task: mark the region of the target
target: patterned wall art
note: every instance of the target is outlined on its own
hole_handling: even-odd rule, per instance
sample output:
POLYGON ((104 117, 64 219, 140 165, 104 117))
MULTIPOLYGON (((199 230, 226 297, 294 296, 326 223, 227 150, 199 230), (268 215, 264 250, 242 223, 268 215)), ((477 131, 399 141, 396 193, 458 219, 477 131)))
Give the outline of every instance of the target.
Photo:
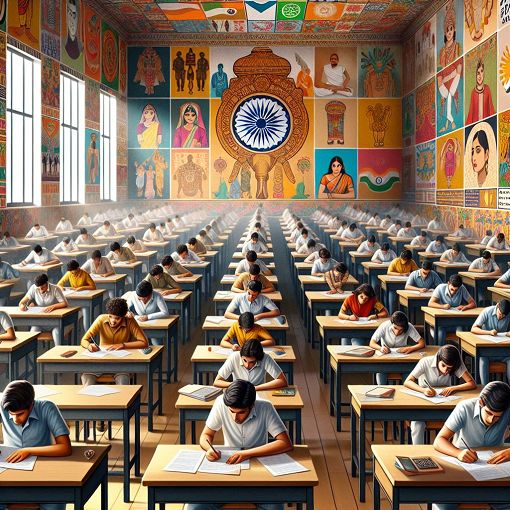
POLYGON ((357 197, 357 177, 358 160, 357 162, 358 151, 354 149, 317 149, 315 153, 315 180, 316 186, 315 195, 317 198, 334 199, 353 199, 357 197))
POLYGON ((360 99, 358 103, 358 146, 361 148, 393 148, 402 146, 402 104, 401 100, 387 99, 360 99))
POLYGON ((7 17, 7 30, 10 35, 20 41, 37 50, 40 50, 40 1, 36 0, 22 0, 18 1, 9 1, 7 4, 8 8, 7 17))
POLYGON ((98 14, 85 3, 84 8, 83 33, 84 31, 84 49, 85 73, 88 77, 97 81, 101 81, 101 20, 98 14))
POLYGON ((435 80, 431 79, 416 90, 416 120, 415 135, 416 143, 420 143, 434 139, 436 135, 436 114, 435 99, 436 95, 435 88, 435 80))
POLYGON ((415 185, 416 193, 416 201, 421 202, 435 202, 436 176, 436 140, 417 145, 415 149, 415 157, 416 161, 415 165, 416 171, 415 185))
POLYGON ((464 86, 463 73, 463 60, 461 58, 445 67, 438 72, 436 81, 437 85, 436 104, 437 108, 436 119, 436 127, 438 136, 455 130, 463 124, 464 86))
POLYGON ((101 82, 114 90, 118 90, 119 78, 119 44, 118 35, 108 24, 103 21, 101 35, 101 47, 102 63, 101 82))
POLYGON ((385 201, 389 197, 396 199, 401 196, 401 190, 402 151, 395 149, 380 149, 375 151, 359 149, 358 154, 359 182, 358 194, 360 199, 371 199, 375 200, 380 199, 384 196, 385 201))
MULTIPOLYGON (((41 52, 46 55, 54 59, 59 60, 60 58, 60 0, 41 0, 41 52)), ((5 1, 3 3, 5 9, 5 1)))
POLYGON ((61 0, 61 61, 66 65, 74 69, 79 72, 83 73, 84 69, 84 60, 83 51, 84 47, 83 40, 83 7, 82 0, 61 0))

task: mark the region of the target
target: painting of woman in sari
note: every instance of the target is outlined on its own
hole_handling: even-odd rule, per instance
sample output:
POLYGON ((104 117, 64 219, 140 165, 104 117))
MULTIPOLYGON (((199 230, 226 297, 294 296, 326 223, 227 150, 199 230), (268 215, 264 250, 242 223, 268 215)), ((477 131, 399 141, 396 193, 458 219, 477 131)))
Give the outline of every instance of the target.
POLYGON ((342 158, 338 156, 334 156, 331 160, 329 164, 328 172, 321 177, 317 199, 323 198, 355 198, 355 193, 353 180, 351 176, 345 172, 345 166, 342 158))
POLYGON ((137 127, 137 138, 140 148, 158 148, 162 141, 162 128, 158 118, 158 115, 153 105, 147 104, 143 109, 142 114, 137 127))
POLYGON ((207 134, 203 120, 200 107, 197 103, 189 102, 185 102, 180 106, 178 123, 174 133, 173 148, 208 148, 208 143, 207 134))

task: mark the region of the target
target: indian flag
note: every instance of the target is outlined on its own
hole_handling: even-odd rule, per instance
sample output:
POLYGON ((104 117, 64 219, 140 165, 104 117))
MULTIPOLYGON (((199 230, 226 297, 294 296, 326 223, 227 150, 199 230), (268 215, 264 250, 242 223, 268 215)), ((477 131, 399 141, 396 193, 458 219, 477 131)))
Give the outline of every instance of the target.
POLYGON ((371 192, 382 193, 391 190, 396 183, 400 182, 400 173, 396 170, 391 170, 387 171, 383 176, 377 173, 370 169, 370 170, 364 172, 364 174, 360 178, 360 183, 365 183, 371 192))

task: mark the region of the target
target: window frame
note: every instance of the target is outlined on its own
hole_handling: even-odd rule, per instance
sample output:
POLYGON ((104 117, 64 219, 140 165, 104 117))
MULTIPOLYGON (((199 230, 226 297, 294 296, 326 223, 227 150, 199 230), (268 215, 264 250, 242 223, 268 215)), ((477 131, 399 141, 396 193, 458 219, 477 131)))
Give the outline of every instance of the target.
POLYGON ((100 92, 100 190, 100 202, 112 202, 116 201, 117 162, 117 139, 116 134, 117 110, 116 97, 113 95, 101 89, 100 92), (108 130, 106 135, 105 124, 105 103, 108 103, 108 130), (105 140, 108 140, 109 151, 105 151, 105 140), (108 166, 105 164, 108 159, 108 166))

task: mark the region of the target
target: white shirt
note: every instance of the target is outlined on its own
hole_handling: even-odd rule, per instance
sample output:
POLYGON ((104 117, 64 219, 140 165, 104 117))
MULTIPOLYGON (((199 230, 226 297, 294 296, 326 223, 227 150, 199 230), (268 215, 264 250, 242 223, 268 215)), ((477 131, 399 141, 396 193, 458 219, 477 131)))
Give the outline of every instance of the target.
MULTIPOLYGON (((235 271, 235 274, 238 275, 244 272, 249 272, 250 264, 246 259, 242 259, 238 264, 235 271)), ((267 266, 262 260, 258 259, 254 262, 254 264, 259 265, 260 268, 262 273, 268 270, 267 266)))
POLYGON ((91 225, 92 223, 92 219, 88 215, 86 216, 84 215, 78 220, 77 225, 91 225))
POLYGON ((26 264, 32 263, 39 264, 45 263, 51 260, 58 260, 58 258, 46 248, 43 247, 41 253, 37 254, 32 250, 24 260, 26 264))
POLYGON ((9 239, 4 238, 0 240, 0 246, 10 247, 19 246, 20 244, 17 240, 17 239, 11 236, 10 237, 9 239))
POLYGON ((445 228, 444 224, 441 221, 431 220, 428 224, 427 228, 431 230, 444 230, 445 228))
POLYGON ((129 243, 125 242, 122 247, 128 248, 133 252, 140 252, 147 251, 147 249, 145 245, 140 241, 135 239, 135 243, 131 245, 129 243))
POLYGON ((368 240, 364 240, 357 249, 356 251, 359 253, 375 253, 380 247, 379 243, 375 242, 372 247, 371 245, 370 247, 368 240))
POLYGON ((492 237, 493 236, 489 236, 488 235, 484 236, 482 240, 481 239, 480 244, 485 245, 489 242, 492 237))
POLYGON ((36 227, 32 227, 26 235, 25 237, 28 238, 37 238, 48 237, 49 235, 47 230, 45 226, 40 225, 39 229, 36 229, 36 227))
POLYGON ((492 257, 486 262, 483 257, 479 257, 474 260, 470 265, 468 271, 471 271, 475 269, 481 270, 488 273, 494 271, 498 271, 499 267, 492 257))
POLYGON ((61 220, 57 225, 55 228, 55 232, 68 232, 73 230, 73 228, 72 223, 68 220, 61 220))
POLYGON ((371 259, 372 262, 390 262, 397 257, 396 253, 392 250, 390 249, 385 253, 381 250, 383 249, 378 249, 374 254, 371 259))
POLYGON ((283 371, 272 357, 266 353, 261 361, 257 361, 255 365, 250 369, 245 368, 242 362, 240 351, 236 351, 230 355, 218 371, 219 376, 226 380, 232 375, 234 380, 239 379, 247 380, 248 381, 255 385, 264 384, 266 373, 267 373, 274 379, 278 378, 283 371))
POLYGON ((83 264, 81 268, 85 271, 92 275, 95 274, 103 274, 115 272, 110 262, 106 257, 102 256, 99 264, 97 269, 92 258, 88 260, 83 264))
POLYGON ((91 245, 96 244, 96 241, 94 237, 90 234, 87 235, 89 236, 85 239, 83 234, 81 234, 76 238, 75 243, 78 245, 91 245))
POLYGON ((443 253, 441 258, 445 259, 449 262, 462 263, 469 263, 469 261, 466 257, 463 252, 459 252, 457 256, 454 256, 453 251, 453 249, 448 249, 443 253))
POLYGON ((92 234, 96 237, 108 237, 115 236, 117 233, 114 227, 110 224, 109 228, 104 226, 105 225, 102 225, 92 234))
POLYGON ((145 304, 139 299, 135 291, 132 291, 123 296, 127 301, 129 311, 130 311, 136 316, 146 315, 149 320, 163 318, 169 316, 168 309, 164 298, 160 293, 155 291, 153 292, 150 300, 145 304))
POLYGON ((387 229, 392 224, 392 220, 390 218, 386 218, 381 221, 380 226, 383 229, 387 229))
POLYGON ((380 219, 375 217, 373 217, 369 219, 367 225, 372 226, 379 226, 380 224, 380 219))
POLYGON ((406 227, 402 227, 397 233, 397 237, 415 237, 416 235, 416 231, 412 228, 407 229, 406 227))
POLYGON ((310 254, 318 252, 323 246, 318 243, 317 242, 315 246, 309 248, 305 242, 297 251, 297 253, 310 255, 310 254))
POLYGON ((241 252, 244 256, 248 251, 254 251, 257 253, 263 253, 267 252, 267 248, 266 247, 262 242, 258 241, 256 243, 252 243, 251 239, 244 243, 241 252))
POLYGON ((487 244, 487 248, 489 249, 491 248, 495 250, 506 250, 510 249, 510 247, 506 241, 506 237, 502 242, 498 242, 497 238, 495 235, 487 244))
POLYGON ((466 373, 467 369, 462 360, 459 367, 454 374, 442 374, 437 367, 438 362, 437 355, 432 356, 428 356, 421 359, 410 373, 421 387, 427 387, 426 380, 431 386, 440 387, 444 387, 452 384, 452 376, 454 375, 460 379, 466 373))
POLYGON ((182 263, 180 264, 184 264, 192 262, 201 262, 201 261, 200 257, 196 255, 193 251, 189 250, 187 256, 181 257, 176 251, 171 254, 172 258, 176 261, 182 263))
POLYGON ((61 288, 56 285, 49 283, 48 285, 48 289, 45 293, 41 293, 38 289, 35 284, 31 286, 26 295, 26 296, 38 306, 42 306, 46 307, 55 304, 59 303, 66 302, 66 299, 61 288))
POLYGON ((361 237, 363 237, 363 234, 359 228, 355 228, 352 232, 348 227, 347 229, 345 229, 341 235, 341 238, 344 239, 348 240, 355 239, 361 237))
POLYGON ((66 245, 63 240, 59 243, 57 245, 53 250, 55 252, 68 252, 79 251, 78 247, 73 240, 70 240, 68 244, 66 245))
POLYGON ((145 232, 143 236, 143 240, 151 242, 164 241, 164 237, 162 233, 159 230, 155 229, 153 233, 149 227, 145 232))
POLYGON ((101 223, 105 221, 106 220, 106 216, 102 213, 97 213, 93 218, 93 222, 97 223, 101 223))
POLYGON ((4 334, 11 328, 15 329, 11 318, 6 312, 0 311, 0 334, 4 334))
POLYGON ((410 244, 413 246, 425 246, 429 244, 429 242, 428 238, 425 238, 424 241, 421 237, 421 235, 418 235, 412 240, 410 244))
POLYGON ((392 326, 391 319, 383 323, 377 328, 372 337, 374 341, 389 348, 394 348, 405 347, 407 344, 407 339, 409 338, 417 344, 421 338, 421 336, 412 324, 409 323, 407 331, 399 335, 395 335, 392 326))

